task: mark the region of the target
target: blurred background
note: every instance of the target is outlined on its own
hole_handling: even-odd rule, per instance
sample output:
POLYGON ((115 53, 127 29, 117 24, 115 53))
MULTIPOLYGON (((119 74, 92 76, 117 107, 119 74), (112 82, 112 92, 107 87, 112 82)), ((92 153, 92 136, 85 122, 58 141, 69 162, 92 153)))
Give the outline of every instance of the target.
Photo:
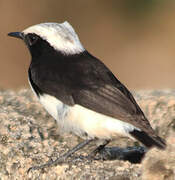
POLYGON ((0 20, 1 24, 0 39, 0 88, 5 89, 9 88, 18 89, 24 87, 28 87, 27 78, 27 72, 31 57, 27 49, 22 41, 8 37, 6 33, 14 31, 21 31, 30 26, 36 24, 43 22, 63 22, 66 20, 72 24, 79 36, 82 43, 87 50, 100 59, 110 68, 119 80, 123 82, 130 90, 145 89, 175 88, 175 84, 174 80, 175 74, 175 1, 171 0, 109 0, 76 0, 72 1, 68 0, 32 0, 28 1, 20 0, 15 1, 9 0, 0 0, 0 20))

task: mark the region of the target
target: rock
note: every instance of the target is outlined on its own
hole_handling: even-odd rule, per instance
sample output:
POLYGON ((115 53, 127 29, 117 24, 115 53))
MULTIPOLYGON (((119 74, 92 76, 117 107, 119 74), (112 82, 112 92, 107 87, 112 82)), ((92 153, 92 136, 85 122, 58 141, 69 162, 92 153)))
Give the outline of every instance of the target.
MULTIPOLYGON (((39 103, 30 90, 25 89, 17 92, 9 90, 0 91, 0 128, 0 175, 1 179, 91 179, 119 179, 127 180, 131 179, 135 180, 148 179, 154 180, 155 179, 164 179, 168 180, 175 179, 175 146, 175 103, 174 99, 175 95, 175 90, 149 91, 143 91, 135 92, 134 95, 137 101, 150 121, 153 127, 159 135, 167 140, 168 146, 165 151, 161 151, 155 148, 146 153, 145 157, 140 164, 133 164, 128 161, 116 160, 105 160, 107 161, 97 160, 91 161, 80 157, 85 156, 96 147, 93 143, 86 148, 79 151, 70 157, 67 163, 53 167, 46 168, 42 170, 30 171, 27 175, 27 170, 32 166, 45 163, 50 159, 54 159, 68 150, 81 141, 81 139, 75 136, 68 134, 59 134, 59 129, 55 121, 43 108, 39 103)), ((138 142, 128 139, 122 138, 112 142, 109 146, 122 148, 134 146, 139 146, 138 142)))
POLYGON ((156 180, 174 180, 175 178, 175 144, 172 144, 168 143, 168 145, 165 151, 162 151, 155 148, 151 149, 147 154, 142 163, 142 176, 143 180, 149 180, 147 179, 156 180))

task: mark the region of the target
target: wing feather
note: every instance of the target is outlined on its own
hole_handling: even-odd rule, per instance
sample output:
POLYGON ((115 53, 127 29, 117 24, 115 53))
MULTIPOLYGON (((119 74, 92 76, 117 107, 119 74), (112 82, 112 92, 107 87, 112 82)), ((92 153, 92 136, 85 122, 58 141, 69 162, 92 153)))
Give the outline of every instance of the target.
POLYGON ((106 85, 106 86, 100 88, 95 90, 81 90, 77 92, 72 95, 75 103, 99 113, 101 113, 106 115, 123 121, 131 124, 138 128, 146 132, 150 129, 148 127, 152 129, 148 121, 145 117, 143 113, 139 107, 138 109, 138 105, 134 103, 128 98, 117 88, 113 86, 106 85))

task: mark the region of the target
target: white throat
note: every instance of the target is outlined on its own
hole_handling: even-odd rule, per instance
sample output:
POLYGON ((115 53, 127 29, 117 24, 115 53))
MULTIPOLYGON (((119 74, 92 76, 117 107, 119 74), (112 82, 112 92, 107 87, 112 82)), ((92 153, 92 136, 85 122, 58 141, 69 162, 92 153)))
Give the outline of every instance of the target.
POLYGON ((65 22, 60 24, 56 23, 43 23, 32 26, 24 30, 23 32, 25 35, 29 33, 34 33, 38 35, 49 43, 52 47, 61 52, 67 55, 79 54, 85 50, 80 41, 77 34, 76 33, 71 25, 66 21, 65 22))

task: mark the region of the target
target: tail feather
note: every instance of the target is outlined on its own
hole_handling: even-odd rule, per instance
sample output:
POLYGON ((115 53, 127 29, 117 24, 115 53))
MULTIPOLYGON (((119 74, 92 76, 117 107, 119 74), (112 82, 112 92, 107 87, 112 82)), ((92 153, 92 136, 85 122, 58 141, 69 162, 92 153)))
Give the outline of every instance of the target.
POLYGON ((142 143, 147 147, 150 148, 154 146, 158 147, 160 149, 165 149, 166 147, 166 143, 163 139, 158 136, 150 137, 152 136, 150 136, 146 133, 143 131, 135 130, 129 133, 131 134, 131 135, 142 143))

